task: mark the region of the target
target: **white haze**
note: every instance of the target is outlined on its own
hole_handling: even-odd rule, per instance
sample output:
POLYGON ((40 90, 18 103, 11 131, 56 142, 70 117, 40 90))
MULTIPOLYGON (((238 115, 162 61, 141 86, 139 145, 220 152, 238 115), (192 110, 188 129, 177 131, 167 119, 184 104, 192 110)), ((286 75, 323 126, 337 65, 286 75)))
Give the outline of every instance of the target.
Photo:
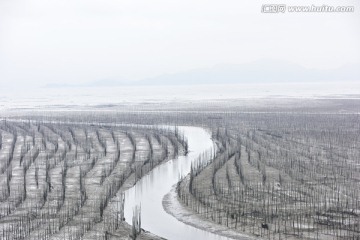
POLYGON ((0 0, 0 88, 38 87, 50 84, 82 84, 94 81, 134 81, 201 68, 206 68, 221 64, 242 64, 263 59, 274 59, 312 69, 333 69, 346 65, 360 66, 360 14, 358 1, 286 1, 288 5, 355 5, 355 13, 305 13, 265 14, 261 13, 261 5, 268 3, 285 3, 280 1, 198 0, 178 0, 174 1, 162 0, 101 0, 0 0))

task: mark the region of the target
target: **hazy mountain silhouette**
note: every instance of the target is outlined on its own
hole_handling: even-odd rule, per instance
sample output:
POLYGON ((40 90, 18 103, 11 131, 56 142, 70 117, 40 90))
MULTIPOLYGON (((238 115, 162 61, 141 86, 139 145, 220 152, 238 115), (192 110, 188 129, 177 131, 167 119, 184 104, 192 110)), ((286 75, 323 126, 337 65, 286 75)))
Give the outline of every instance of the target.
POLYGON ((337 69, 328 70, 308 69, 298 65, 279 61, 263 61, 265 60, 247 64, 236 64, 218 65, 211 68, 196 69, 189 71, 180 73, 164 75, 157 77, 138 81, 137 84, 142 85, 171 85, 206 84, 226 84, 259 83, 271 83, 294 82, 308 82, 331 81, 360 81, 360 67, 353 65, 344 66, 337 69))
POLYGON ((225 64, 219 65, 209 68, 194 69, 189 71, 181 72, 173 74, 167 74, 152 78, 149 78, 138 81, 130 81, 110 79, 96 81, 78 85, 64 84, 59 85, 55 84, 47 85, 47 87, 107 87, 131 85, 135 86, 164 85, 182 85, 205 84, 227 84, 270 83, 312 82, 347 81, 360 81, 360 67, 356 65, 347 65, 340 68, 327 70, 311 69, 306 68, 299 65, 280 61, 263 60, 245 64, 225 64))

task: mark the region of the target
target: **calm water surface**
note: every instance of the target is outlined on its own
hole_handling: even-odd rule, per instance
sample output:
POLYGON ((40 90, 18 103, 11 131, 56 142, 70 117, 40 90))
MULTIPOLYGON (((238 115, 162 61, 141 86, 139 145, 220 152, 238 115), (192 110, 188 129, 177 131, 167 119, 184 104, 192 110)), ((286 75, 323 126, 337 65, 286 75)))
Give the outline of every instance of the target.
POLYGON ((131 224, 133 212, 133 206, 141 204, 141 227, 159 236, 173 240, 195 239, 218 240, 230 239, 207 232, 182 223, 172 216, 166 213, 162 205, 162 198, 171 190, 172 186, 178 182, 180 176, 190 172, 191 162, 195 161, 198 156, 205 151, 214 148, 210 133, 203 129, 198 127, 179 127, 179 130, 183 132, 188 139, 190 153, 186 156, 181 156, 175 159, 165 163, 155 168, 147 175, 137 182, 136 185, 125 192, 125 217, 127 222, 131 224))

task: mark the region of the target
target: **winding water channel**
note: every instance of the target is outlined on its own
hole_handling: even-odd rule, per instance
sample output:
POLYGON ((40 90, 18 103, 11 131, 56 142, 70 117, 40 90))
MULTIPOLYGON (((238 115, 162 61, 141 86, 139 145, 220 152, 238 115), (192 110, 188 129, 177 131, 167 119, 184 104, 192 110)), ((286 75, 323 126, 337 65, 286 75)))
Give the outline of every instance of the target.
POLYGON ((181 156, 158 166, 145 176, 132 187, 125 192, 125 208, 124 214, 126 220, 130 225, 133 213, 133 206, 141 204, 141 227, 157 235, 167 239, 176 240, 192 239, 221 240, 230 239, 191 226, 177 220, 177 219, 165 212, 162 205, 162 200, 165 195, 170 192, 172 186, 178 182, 179 176, 187 174, 190 172, 191 163, 196 160, 201 153, 214 147, 210 133, 202 128, 185 126, 187 127, 179 127, 179 130, 184 133, 188 140, 190 150, 188 156, 181 156))

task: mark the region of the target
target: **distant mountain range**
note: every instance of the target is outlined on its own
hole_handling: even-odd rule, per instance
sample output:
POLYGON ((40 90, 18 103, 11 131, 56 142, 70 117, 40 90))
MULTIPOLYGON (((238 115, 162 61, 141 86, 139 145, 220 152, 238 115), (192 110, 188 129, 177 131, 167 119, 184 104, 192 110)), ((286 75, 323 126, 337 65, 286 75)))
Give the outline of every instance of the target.
POLYGON ((269 61, 264 60, 246 64, 227 64, 219 65, 209 68, 194 69, 189 71, 172 74, 167 74, 152 78, 145 79, 138 81, 130 81, 111 79, 97 81, 79 85, 63 84, 50 84, 45 87, 98 87, 129 86, 171 85, 215 84, 239 84, 260 83, 264 84, 271 83, 311 82, 348 81, 360 81, 360 67, 356 65, 347 65, 340 68, 328 70, 311 69, 305 68, 296 64, 292 64, 280 61, 269 61))

